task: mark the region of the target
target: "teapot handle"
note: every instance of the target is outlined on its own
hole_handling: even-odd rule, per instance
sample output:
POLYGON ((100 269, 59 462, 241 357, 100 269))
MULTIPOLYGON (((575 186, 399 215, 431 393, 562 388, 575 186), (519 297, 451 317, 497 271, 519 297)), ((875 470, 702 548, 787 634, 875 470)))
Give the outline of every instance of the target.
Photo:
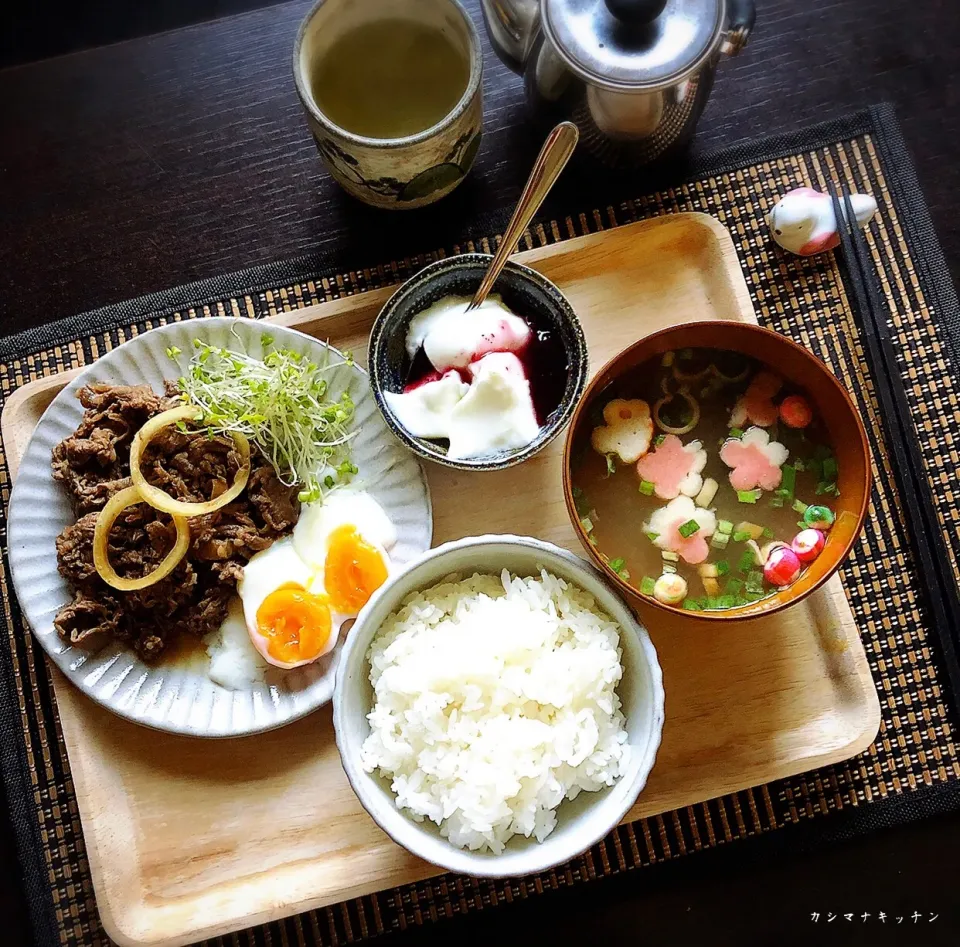
POLYGON ((729 56, 736 56, 745 46, 755 23, 756 11, 754 0, 728 0, 727 4, 728 12, 727 30, 721 48, 721 52, 729 56))

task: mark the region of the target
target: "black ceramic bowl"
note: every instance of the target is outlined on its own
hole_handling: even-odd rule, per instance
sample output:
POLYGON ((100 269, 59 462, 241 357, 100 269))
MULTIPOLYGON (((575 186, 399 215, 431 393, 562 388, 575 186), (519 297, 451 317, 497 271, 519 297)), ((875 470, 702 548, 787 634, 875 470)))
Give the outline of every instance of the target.
POLYGON ((556 436, 570 418, 585 388, 588 365, 586 341, 576 314, 559 289, 545 277, 530 268, 511 262, 506 264, 493 289, 513 312, 529 319, 536 329, 549 331, 560 344, 566 364, 566 381, 557 406, 546 416, 536 439, 525 447, 477 459, 450 460, 444 442, 414 437, 405 430, 392 413, 383 396, 383 392, 402 392, 409 366, 405 343, 408 325, 414 316, 445 296, 472 296, 493 258, 486 254, 472 253, 439 260, 425 267, 399 287, 380 312, 371 330, 368 364, 372 389, 379 409, 390 429, 408 447, 419 456, 449 467, 465 470, 498 470, 520 463, 539 451, 556 436))

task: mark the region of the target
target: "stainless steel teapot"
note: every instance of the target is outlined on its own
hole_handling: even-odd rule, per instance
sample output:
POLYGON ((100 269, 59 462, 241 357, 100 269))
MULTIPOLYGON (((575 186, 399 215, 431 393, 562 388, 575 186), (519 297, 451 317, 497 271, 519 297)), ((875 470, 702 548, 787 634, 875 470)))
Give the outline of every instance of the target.
POLYGON ((578 125, 584 145, 608 165, 635 168, 671 154, 688 144, 710 92, 717 63, 722 54, 735 55, 744 47, 755 20, 754 0, 480 0, 488 33, 499 58, 524 78, 527 97, 537 111, 549 113, 551 119, 568 118, 578 125))

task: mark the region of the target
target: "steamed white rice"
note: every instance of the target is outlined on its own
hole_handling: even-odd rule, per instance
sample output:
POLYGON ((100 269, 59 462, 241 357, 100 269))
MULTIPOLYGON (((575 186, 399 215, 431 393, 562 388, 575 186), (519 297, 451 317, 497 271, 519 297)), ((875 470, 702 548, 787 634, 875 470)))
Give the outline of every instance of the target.
POLYGON ((370 679, 375 691, 375 705, 368 715, 371 731, 360 752, 364 768, 390 779, 397 805, 418 821, 431 818, 450 842, 460 847, 499 853, 514 834, 544 840, 557 825, 556 809, 564 799, 612 785, 626 769, 630 750, 616 687, 622 676, 619 626, 600 610, 592 595, 543 570, 538 578, 519 578, 504 570, 501 575, 452 576, 432 588, 411 594, 384 623, 369 651, 370 679))

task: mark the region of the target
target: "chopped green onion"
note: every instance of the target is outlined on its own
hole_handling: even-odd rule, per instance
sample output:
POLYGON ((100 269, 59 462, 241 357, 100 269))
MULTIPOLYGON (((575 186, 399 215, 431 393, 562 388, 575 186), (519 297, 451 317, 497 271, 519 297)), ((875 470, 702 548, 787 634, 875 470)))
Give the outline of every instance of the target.
POLYGON ((781 468, 782 475, 780 487, 775 491, 777 495, 782 497, 787 500, 791 500, 794 498, 796 481, 796 467, 785 463, 781 468))
POLYGON ((726 575, 730 570, 730 566, 728 561, 724 560, 719 560, 716 564, 717 575, 720 576, 726 575))
POLYGON ((755 504, 762 494, 762 490, 758 488, 751 490, 738 490, 737 493, 738 501, 747 504, 755 504))
POLYGON ((734 438, 739 439, 743 437, 744 431, 737 427, 731 427, 728 432, 728 438, 734 438))
POLYGON ((658 434, 654 439, 654 446, 658 447, 665 441, 666 435, 664 434, 658 434))
POLYGON ((676 563, 664 561, 661 568, 663 574, 673 574, 677 572, 677 568, 676 563))
POLYGON ((651 496, 654 494, 655 484, 649 481, 641 480, 638 488, 640 493, 646 496, 651 496))
POLYGON ((733 531, 733 522, 721 519, 717 524, 716 530, 720 533, 730 535, 733 531))
POLYGON ((775 508, 782 508, 785 504, 785 500, 783 497, 775 495, 771 495, 769 499, 769 503, 770 507, 775 508))
POLYGON ((589 516, 583 516, 580 520, 581 525, 586 532, 589 533, 593 531, 594 525, 592 521, 589 516))
POLYGON ((797 473, 802 472, 806 470, 805 464, 803 460, 797 457, 794 462, 794 467, 797 473))
POLYGON ((808 504, 805 503, 798 499, 794 499, 794 501, 792 505, 792 509, 796 512, 802 514, 806 511, 808 504))
POLYGON ((711 539, 710 544, 713 549, 725 550, 730 540, 730 535, 728 534, 716 532, 711 539))
POLYGON ((681 525, 678 529, 678 531, 683 538, 688 538, 700 530, 700 525, 695 519, 691 519, 681 525))
POLYGON ((817 486, 815 491, 816 495, 833 494, 836 490, 836 484, 832 482, 821 481, 817 486))
POLYGON ((607 478, 616 472, 616 464, 614 460, 614 456, 611 454, 606 454, 605 456, 607 472, 606 474, 607 478))
POLYGON ((647 595, 653 595, 655 584, 655 579, 646 575, 641 581, 640 588, 641 593, 647 595))
POLYGON ((764 527, 762 534, 762 537, 768 539, 774 539, 774 534, 773 530, 768 527, 764 527))
POLYGON ((670 551, 662 551, 661 556, 664 561, 674 562, 678 562, 680 557, 678 553, 670 551))
POLYGON ((651 542, 655 542, 659 535, 658 533, 650 531, 644 533, 651 542))
POLYGON ((626 563, 624 558, 619 557, 609 561, 610 568, 615 572, 619 574, 623 571, 626 563))
POLYGON ((572 490, 572 495, 574 500, 574 504, 577 514, 582 517, 588 513, 590 508, 589 503, 582 489, 575 486, 572 490))
POLYGON ((744 542, 751 538, 750 532, 745 530, 737 530, 732 536, 733 541, 738 542, 744 542))
POLYGON ((738 571, 742 573, 748 573, 756 564, 756 559, 752 549, 748 549, 743 552, 738 563, 738 571))

